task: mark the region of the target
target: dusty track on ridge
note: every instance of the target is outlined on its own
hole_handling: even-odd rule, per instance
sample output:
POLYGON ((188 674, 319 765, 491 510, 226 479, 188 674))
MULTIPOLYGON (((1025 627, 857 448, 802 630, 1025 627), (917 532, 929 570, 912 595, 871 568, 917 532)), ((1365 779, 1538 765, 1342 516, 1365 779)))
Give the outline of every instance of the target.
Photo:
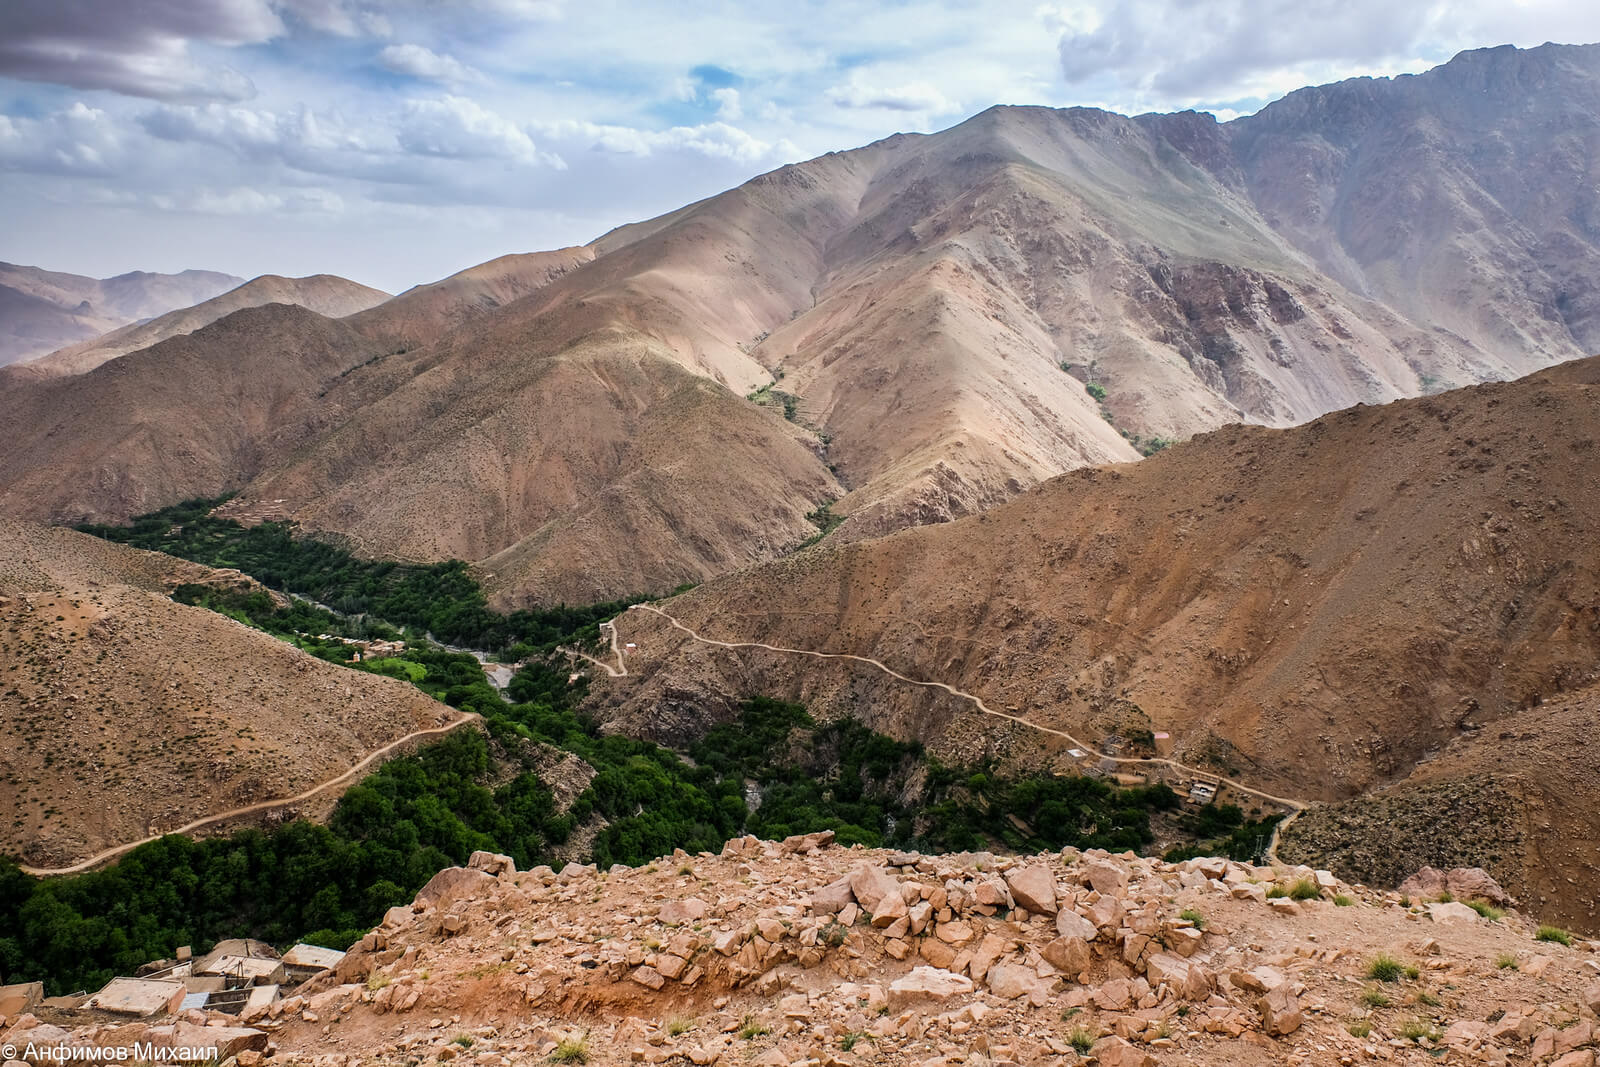
MULTIPOLYGON (((1121 766, 1140 767, 1160 766, 1222 782, 1240 792, 1291 809, 1288 818, 1280 821, 1279 828, 1305 808, 1305 802, 1268 793, 1233 779, 1205 772, 1177 761, 1158 757, 1146 758, 1110 756, 1068 733, 989 708, 980 697, 941 682, 920 680, 903 675, 875 659, 847 653, 826 653, 754 642, 728 642, 705 637, 679 621, 668 612, 654 605, 638 604, 627 609, 654 612, 699 643, 728 649, 757 648, 773 652, 808 656, 816 658, 850 660, 870 665, 897 679, 916 686, 940 689, 969 702, 981 713, 1063 739, 1089 755, 1103 760, 1108 759, 1121 766)), ((619 666, 615 668, 591 656, 571 650, 575 654, 603 668, 613 677, 627 677, 627 668, 617 644, 618 636, 615 620, 601 625, 611 631, 611 645, 619 666)), ((1274 863, 1278 836, 1276 827, 1267 850, 1267 858, 1274 863)))
POLYGON ((207 816, 180 827, 108 849, 74 865, 58 868, 41 868, 19 865, 19 869, 30 876, 43 877, 75 874, 89 870, 145 844, 173 834, 186 834, 208 826, 242 816, 300 803, 329 789, 347 783, 374 763, 408 743, 417 739, 449 733, 482 717, 474 713, 464 713, 461 717, 446 725, 412 732, 371 753, 342 774, 291 797, 274 799, 207 816))

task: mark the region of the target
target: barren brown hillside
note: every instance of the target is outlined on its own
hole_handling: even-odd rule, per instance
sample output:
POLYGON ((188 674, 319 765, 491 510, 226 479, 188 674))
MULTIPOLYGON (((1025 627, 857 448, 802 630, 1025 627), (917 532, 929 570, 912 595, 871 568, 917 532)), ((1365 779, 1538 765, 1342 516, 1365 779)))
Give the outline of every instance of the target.
MULTIPOLYGON (((830 499, 844 540, 972 515, 1068 469, 1134 459, 1157 443, 1236 422, 1293 425, 1333 409, 1525 374, 1600 345, 1589 309, 1596 249, 1579 189, 1599 168, 1600 46, 1469 52, 1422 76, 1309 88, 1234 124, 1194 114, 1123 117, 1091 109, 993 108, 943 133, 897 137, 780 169, 658 219, 617 229, 583 248, 492 261, 353 317, 337 375, 309 384, 297 369, 283 376, 296 399, 237 433, 237 451, 204 449, 180 479, 168 459, 135 447, 109 477, 94 465, 101 419, 64 419, 64 394, 18 384, 15 405, 29 447, 0 455, 0 504, 33 518, 129 514, 222 486, 239 487, 246 513, 281 513, 375 554, 480 560, 501 604, 599 597, 714 575, 791 550, 815 531, 805 516, 830 499), (1507 170, 1501 142, 1550 166, 1507 170)), ((176 408, 204 411, 213 394, 204 374, 174 380, 143 359, 129 373, 176 408)), ((227 332, 198 331, 190 340, 229 360, 227 332)), ((277 354, 263 335, 259 375, 274 380, 277 354)), ((72 394, 86 415, 115 394, 72 394)))
POLYGON ((214 272, 193 270, 171 275, 135 272, 104 280, 0 262, 0 366, 40 357, 62 346, 96 336, 123 325, 206 300, 240 283, 242 279, 214 272))
MULTIPOLYGON (((1138 464, 1072 472, 979 517, 854 544, 822 546, 706 585, 663 606, 706 638, 873 657, 909 677, 946 682, 1033 722, 1063 729, 1094 744, 1139 730, 1167 732, 1174 757, 1306 800, 1341 800, 1397 781, 1463 736, 1495 737, 1505 721, 1592 684, 1600 677, 1600 472, 1592 456, 1600 431, 1600 359, 1585 359, 1523 380, 1336 413, 1290 430, 1228 426, 1138 464)), ((659 616, 636 610, 618 621, 622 639, 640 645, 627 678, 608 680, 594 707, 616 730, 672 738, 704 729, 754 692, 799 699, 827 714, 853 713, 885 732, 923 739, 967 759, 990 754, 1028 762, 1064 756, 1023 727, 977 723, 969 705, 866 668, 778 652, 718 649, 693 640, 659 616)), ((1543 747, 1522 742, 1485 747, 1536 777, 1543 747)))
POLYGON ((178 335, 188 334, 235 311, 275 303, 298 305, 333 319, 357 313, 389 299, 389 294, 328 274, 295 279, 266 274, 199 304, 114 330, 102 336, 61 349, 26 364, 28 370, 48 376, 80 374, 110 360, 178 335))
POLYGON ((0 520, 0 810, 12 814, 0 828, 0 850, 41 868, 73 864, 109 847, 182 826, 203 816, 301 792, 341 774, 371 752, 414 731, 446 724, 457 714, 403 682, 342 669, 206 609, 177 605, 166 594, 179 583, 239 580, 198 566, 66 531, 0 520))

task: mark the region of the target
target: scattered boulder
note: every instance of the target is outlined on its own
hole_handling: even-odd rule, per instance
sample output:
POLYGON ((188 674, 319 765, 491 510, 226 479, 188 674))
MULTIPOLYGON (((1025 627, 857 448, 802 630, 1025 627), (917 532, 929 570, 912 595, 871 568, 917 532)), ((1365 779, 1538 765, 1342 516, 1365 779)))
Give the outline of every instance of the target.
POLYGON ((779 844, 779 852, 786 854, 806 853, 826 848, 834 843, 836 835, 833 830, 816 832, 788 837, 779 844))
POLYGON ((1057 970, 1070 975, 1080 974, 1089 967, 1091 960, 1091 951, 1086 940, 1075 937, 1059 937, 1044 945, 1041 950, 1042 957, 1057 970))
POLYGON ((1009 963, 997 963, 989 969, 986 980, 990 991, 997 996, 1009 1000, 1029 997, 1041 1005, 1048 996, 1048 986, 1030 967, 1009 963))
POLYGON ((891 1010, 900 1010, 910 1004, 923 1000, 944 1001, 954 997, 972 993, 975 988, 974 983, 966 977, 949 971, 929 966, 918 966, 908 974, 892 982, 888 994, 888 1004, 891 1010))
POLYGON ((415 898, 415 904, 439 908, 447 907, 459 901, 472 899, 486 894, 496 882, 495 878, 481 870, 453 867, 441 870, 420 889, 415 898))
POLYGON ((1089 885, 1097 892, 1106 896, 1119 897, 1126 893, 1130 881, 1125 866, 1107 861, 1097 861, 1090 864, 1085 872, 1085 877, 1089 885))
POLYGON ((853 871, 849 878, 849 885, 855 901, 866 911, 875 913, 883 899, 891 895, 898 899, 900 895, 899 882, 886 870, 879 867, 862 866, 853 871))
POLYGON ((1475 923, 1480 919, 1478 913, 1468 905, 1457 902, 1436 902, 1428 904, 1427 908, 1430 919, 1437 923, 1451 923, 1456 922, 1475 923))
POLYGON ((1057 915, 1057 904, 1055 878, 1049 869, 1043 865, 1029 864, 1006 871, 1005 882, 1015 903, 1035 914, 1057 915))
POLYGON ((709 913, 709 904, 695 896, 679 900, 670 900, 662 905, 657 916, 660 922, 670 925, 679 925, 703 919, 709 913))
POLYGON ((1095 1043, 1090 1052, 1091 1059, 1101 1067, 1155 1067, 1157 1061, 1151 1054, 1117 1036, 1108 1036, 1095 1043))
POLYGON ((514 860, 509 856, 480 850, 472 853, 467 864, 469 869, 482 871, 492 876, 511 876, 517 873, 514 860))
POLYGON ((1300 1028, 1304 1020, 1298 998, 1289 984, 1286 982, 1268 990, 1257 1002, 1257 1009, 1260 1014, 1263 1032, 1273 1036, 1285 1036, 1300 1028))
POLYGON ((835 914, 856 901, 851 888, 850 878, 845 877, 813 891, 810 897, 810 908, 814 914, 835 914))
POLYGON ((1447 893, 1457 898, 1469 900, 1480 899, 1497 906, 1506 907, 1515 902, 1484 868, 1454 868, 1446 872, 1426 865, 1403 882, 1398 890, 1401 895, 1422 899, 1437 899, 1447 893))

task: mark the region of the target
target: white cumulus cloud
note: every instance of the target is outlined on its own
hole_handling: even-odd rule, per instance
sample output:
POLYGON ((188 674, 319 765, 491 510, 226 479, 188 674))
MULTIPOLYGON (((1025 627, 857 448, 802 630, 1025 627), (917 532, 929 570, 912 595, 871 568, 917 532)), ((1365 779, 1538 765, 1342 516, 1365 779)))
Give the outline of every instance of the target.
POLYGON ((417 78, 457 85, 483 81, 483 74, 449 55, 438 53, 417 44, 397 44, 385 47, 378 55, 378 63, 389 71, 417 78))

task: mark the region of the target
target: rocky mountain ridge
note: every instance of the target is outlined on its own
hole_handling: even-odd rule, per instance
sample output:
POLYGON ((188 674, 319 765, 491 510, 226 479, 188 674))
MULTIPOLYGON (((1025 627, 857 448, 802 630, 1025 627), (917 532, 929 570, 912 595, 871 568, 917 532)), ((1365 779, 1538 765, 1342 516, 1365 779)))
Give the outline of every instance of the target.
MULTIPOLYGON (((1098 852, 1017 857, 974 854, 938 856, 838 848, 824 832, 777 842, 735 838, 718 855, 677 853, 641 868, 545 867, 519 873, 506 857, 476 853, 467 867, 444 870, 327 971, 285 998, 236 1017, 191 1012, 171 1023, 125 1025, 23 1016, 0 1033, 6 1043, 118 1045, 159 1034, 163 1040, 227 1041, 239 1065, 455 1062, 493 1067, 550 1062, 806 1065, 1095 1063, 1105 1067, 1234 1064, 1501 1064, 1527 1062, 1593 1067, 1600 988, 1596 944, 1548 930, 1487 901, 1421 900, 1344 884, 1327 872, 1199 858, 1176 864, 1098 852)), ((1459 886, 1501 896, 1478 871, 1459 886)))
POLYGON ((107 279, 97 279, 34 267, 0 263, 0 366, 40 357, 62 346, 87 339, 128 324, 204 301, 241 283, 243 279, 215 272, 192 270, 170 275, 137 271, 107 279))
MULTIPOLYGON (((1090 109, 994 108, 940 134, 899 136, 783 168, 655 220, 617 229, 585 247, 496 260, 341 321, 353 334, 314 382, 289 373, 283 408, 217 414, 234 447, 217 452, 175 425, 161 445, 85 449, 80 430, 61 430, 65 396, 41 382, 0 395, 0 417, 22 428, 24 460, 0 457, 0 505, 36 520, 114 519, 219 488, 376 555, 475 560, 501 606, 596 599, 697 581, 785 553, 841 518, 835 538, 858 539, 980 512, 1066 470, 1134 459, 1168 441, 1241 421, 1281 427, 1336 409, 1524 374, 1596 348, 1593 130, 1600 127, 1600 47, 1471 51, 1421 76, 1312 87, 1227 125, 1195 114, 1124 117, 1090 109), (196 458, 174 479, 170 452, 196 458)), ((171 378, 159 347, 117 361, 177 408, 201 407, 197 382, 171 378)), ((84 376, 71 402, 112 421, 120 417, 110 380, 84 376)), ((225 320, 187 340, 221 349, 232 331, 225 320)))

